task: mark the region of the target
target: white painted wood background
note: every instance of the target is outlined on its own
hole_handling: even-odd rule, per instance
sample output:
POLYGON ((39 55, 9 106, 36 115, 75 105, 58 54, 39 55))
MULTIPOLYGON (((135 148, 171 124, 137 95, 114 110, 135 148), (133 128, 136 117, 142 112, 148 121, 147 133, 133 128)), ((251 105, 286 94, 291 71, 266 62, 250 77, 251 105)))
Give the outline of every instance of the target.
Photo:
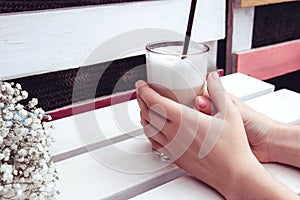
MULTIPOLYGON (((71 68, 77 67, 82 65, 87 57, 101 44, 115 36, 129 31, 141 29, 162 29, 176 32, 181 34, 185 33, 189 10, 190 0, 165 0, 163 1, 151 1, 106 5, 90 7, 43 11, 24 13, 4 14, 0 15, 0 77, 4 79, 71 68)), ((225 37, 225 0, 204 0, 198 2, 192 39, 201 42, 215 41, 225 37)), ((156 35, 148 36, 140 35, 136 40, 143 41, 141 48, 149 41, 167 39, 162 35, 156 35)), ((111 55, 106 57, 99 57, 97 62, 102 62, 116 55, 111 55)), ((117 50, 118 46, 114 46, 113 49, 117 50)), ((123 41, 133 43, 135 40, 131 41, 123 41)))

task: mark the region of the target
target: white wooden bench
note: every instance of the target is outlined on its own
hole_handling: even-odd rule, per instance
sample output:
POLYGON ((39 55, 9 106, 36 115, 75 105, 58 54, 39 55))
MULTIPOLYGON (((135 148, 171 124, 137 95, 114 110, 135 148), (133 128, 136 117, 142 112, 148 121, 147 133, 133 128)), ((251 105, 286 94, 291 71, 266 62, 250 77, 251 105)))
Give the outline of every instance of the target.
MULTIPOLYGON (((61 179, 59 185, 61 189, 61 199, 126 199, 134 197, 138 199, 147 199, 158 198, 169 199, 182 196, 182 191, 185 191, 184 198, 191 199, 199 197, 202 199, 221 199, 222 197, 209 187, 193 178, 188 176, 181 170, 173 165, 166 166, 162 168, 167 163, 163 163, 151 153, 151 146, 147 140, 143 135, 139 121, 139 109, 135 100, 93 111, 98 121, 99 126, 105 134, 106 138, 99 141, 92 141, 95 143, 103 142, 109 139, 113 144, 98 145, 93 152, 77 152, 73 150, 84 146, 80 137, 85 137, 76 131, 77 126, 74 122, 80 123, 74 116, 67 118, 54 121, 56 128, 53 135, 57 138, 57 142, 52 148, 55 157, 60 160, 57 164, 61 170, 61 179), (119 128, 113 115, 115 111, 121 110, 120 107, 124 108, 128 111, 131 121, 135 126, 135 128, 126 130, 119 128), (119 137, 135 132, 134 137, 120 139, 115 142, 113 138, 119 137), (65 133, 69 136, 64 137, 65 133), (68 152, 74 152, 69 155, 68 152)), ((300 119, 300 108, 297 103, 300 99, 300 94, 285 90, 273 92, 274 86, 241 74, 233 74, 228 76, 222 77, 226 89, 240 98, 244 98, 249 99, 245 102, 255 109, 268 115, 278 120, 290 123, 297 123, 300 119), (283 109, 282 102, 287 105, 283 109), (247 91, 242 89, 247 87, 247 91)), ((264 166, 273 174, 296 192, 300 192, 300 173, 299 169, 289 167, 276 164, 268 164, 264 166)), ((87 117, 87 113, 79 114, 79 119, 83 119, 87 117)), ((85 121, 87 127, 90 125, 85 121)))
MULTIPOLYGON (((56 142, 52 147, 52 157, 61 170, 60 175, 59 187, 61 192, 60 199, 64 200, 101 199, 124 199, 133 198, 156 199, 186 198, 217 199, 222 197, 208 186, 188 176, 173 164, 157 170, 152 170, 164 166, 151 152, 151 146, 143 134, 139 121, 139 109, 135 100, 124 103, 64 118, 54 121, 56 128, 53 132, 56 142), (91 140, 87 140, 86 135, 95 133, 96 137, 91 140), (89 126, 91 119, 99 126, 97 127, 89 126), (119 123, 125 120, 130 123, 119 123)), ((114 37, 131 31, 144 29, 172 31, 184 35, 189 9, 190 1, 186 0, 146 1, 131 3, 52 10, 23 13, 0 14, 0 75, 2 79, 8 79, 75 68, 84 65, 87 57, 100 45, 114 37)), ((274 86, 257 80, 241 74, 234 74, 222 78, 226 89, 254 107, 267 103, 271 109, 279 112, 278 105, 282 95, 295 101, 287 105, 296 107, 286 107, 288 113, 281 116, 289 122, 299 123, 299 110, 298 104, 294 105, 299 99, 299 95, 285 91, 273 93, 274 86), (272 98, 273 105, 269 104, 268 97, 272 98)), ((226 0, 204 0, 199 2, 192 39, 201 42, 205 42, 210 45, 212 59, 216 59, 217 40, 224 39, 225 35, 225 16, 226 0)), ((295 191, 299 192, 300 178, 299 169, 277 165, 265 165, 271 172, 295 191)), ((167 35, 153 34, 142 37, 138 44, 141 49, 146 43, 156 40, 170 39, 167 35)), ((108 51, 105 55, 92 61, 98 63, 110 60, 121 56, 114 51, 108 51)), ((272 117, 273 115, 258 107, 257 110, 265 113, 272 117)), ((139 55, 144 51, 137 51, 128 56, 139 55)))

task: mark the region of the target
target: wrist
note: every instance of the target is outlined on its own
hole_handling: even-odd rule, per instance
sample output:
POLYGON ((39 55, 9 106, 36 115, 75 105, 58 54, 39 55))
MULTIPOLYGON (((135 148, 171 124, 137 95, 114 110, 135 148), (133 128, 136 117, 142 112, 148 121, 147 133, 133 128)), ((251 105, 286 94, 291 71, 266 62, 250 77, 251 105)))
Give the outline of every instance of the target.
POLYGON ((240 168, 233 173, 231 178, 226 187, 227 187, 223 194, 226 199, 234 200, 245 199, 272 199, 276 200, 283 199, 298 199, 298 196, 291 190, 280 182, 275 178, 256 160, 246 164, 245 166, 239 165, 243 168, 240 168))
POLYGON ((300 167, 300 156, 298 152, 299 152, 300 132, 300 126, 298 125, 287 124, 279 122, 275 124, 273 133, 269 143, 268 152, 270 162, 276 162, 290 165, 298 167, 300 167))
POLYGON ((252 189, 252 186, 250 186, 253 182, 254 177, 256 178, 254 179, 260 179, 260 176, 254 176, 252 175, 258 173, 262 171, 263 167, 262 166, 257 160, 254 156, 250 156, 246 159, 245 158, 241 159, 237 159, 233 166, 230 170, 227 171, 227 177, 221 181, 219 183, 218 187, 215 188, 226 198, 224 199, 248 199, 248 198, 251 193, 250 194, 250 189, 252 189), (244 196, 247 195, 246 197, 244 196))

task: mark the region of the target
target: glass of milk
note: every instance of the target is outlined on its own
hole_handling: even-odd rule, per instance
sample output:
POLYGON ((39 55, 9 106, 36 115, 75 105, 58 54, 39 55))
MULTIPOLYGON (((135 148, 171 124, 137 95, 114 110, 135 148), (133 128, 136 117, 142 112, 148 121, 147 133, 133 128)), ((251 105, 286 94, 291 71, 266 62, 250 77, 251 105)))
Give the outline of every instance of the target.
MULTIPOLYGON (((164 96, 194 109, 194 101, 196 96, 203 93, 207 72, 209 48, 207 45, 193 42, 191 41, 186 55, 182 55, 184 42, 182 41, 163 41, 159 42, 155 42, 151 43, 146 46, 146 63, 147 79, 148 83, 155 91, 164 96)), ((159 152, 153 151, 163 160, 168 160, 168 158, 159 152)))
POLYGON ((194 108, 194 100, 197 95, 201 95, 203 92, 207 72, 209 47, 207 45, 193 42, 190 43, 187 55, 182 55, 184 41, 164 41, 162 42, 157 42, 151 43, 146 46, 146 60, 147 80, 151 87, 161 95, 171 99, 187 106, 194 108))

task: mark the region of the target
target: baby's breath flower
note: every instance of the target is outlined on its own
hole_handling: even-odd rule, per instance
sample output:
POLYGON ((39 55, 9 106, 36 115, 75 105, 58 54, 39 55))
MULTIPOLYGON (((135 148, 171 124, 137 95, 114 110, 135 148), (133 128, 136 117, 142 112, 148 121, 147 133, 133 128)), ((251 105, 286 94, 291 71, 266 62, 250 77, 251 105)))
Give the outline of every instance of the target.
POLYGON ((49 122, 42 123, 43 119, 51 120, 51 116, 46 114, 42 108, 36 108, 38 101, 35 97, 25 105, 20 104, 19 102, 28 98, 28 93, 22 89, 21 85, 17 83, 18 84, 4 82, 0 87, 0 182, 3 183, 0 187, 0 199, 52 199, 56 199, 59 192, 56 185, 58 179, 58 171, 51 160, 50 149, 51 141, 53 141, 50 131, 53 127, 49 122))
POLYGON ((28 112, 26 110, 22 109, 20 110, 18 111, 20 112, 18 112, 21 118, 22 117, 23 118, 27 116, 28 112))
POLYGON ((23 99, 27 99, 28 97, 28 92, 27 91, 23 91, 22 90, 21 95, 23 99))
POLYGON ((31 101, 30 100, 28 104, 29 108, 33 108, 34 107, 38 104, 38 100, 35 98, 34 97, 31 101))
POLYGON ((28 118, 24 121, 24 125, 27 126, 31 125, 32 121, 33 121, 32 118, 28 118))

